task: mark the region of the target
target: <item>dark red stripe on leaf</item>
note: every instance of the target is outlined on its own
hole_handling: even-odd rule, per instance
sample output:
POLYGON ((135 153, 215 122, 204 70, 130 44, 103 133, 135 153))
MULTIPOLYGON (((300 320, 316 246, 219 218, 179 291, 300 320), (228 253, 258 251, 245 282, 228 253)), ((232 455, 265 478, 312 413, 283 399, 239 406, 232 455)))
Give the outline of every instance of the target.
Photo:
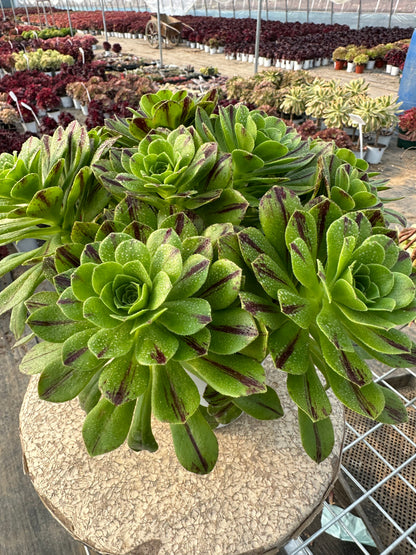
POLYGON ((183 337, 184 342, 200 356, 202 356, 206 354, 207 353, 207 349, 202 346, 196 341, 193 338, 189 337, 183 337))
POLYGON ((257 393, 261 385, 256 379, 249 376, 242 375, 232 368, 225 365, 212 360, 205 356, 205 360, 214 366, 218 368, 228 375, 232 377, 237 380, 245 386, 247 387, 247 394, 253 393, 257 393))
POLYGON ((259 313, 276 313, 277 309, 270 305, 260 303, 252 301, 242 301, 242 302, 244 309, 251 313, 251 314, 256 315, 259 313))
POLYGON ((49 322, 51 321, 34 320, 30 320, 30 324, 34 326, 49 327, 57 326, 62 325, 67 325, 72 323, 71 321, 67 320, 49 322))
POLYGON ((232 280, 236 277, 241 275, 242 271, 239 269, 226 276, 217 282, 213 284, 201 294, 202 297, 207 296, 212 294, 219 289, 226 283, 231 280, 232 280))
POLYGON ((305 259, 302 253, 298 247, 295 243, 291 243, 290 246, 293 251, 303 260, 301 261, 305 261, 305 259))
POLYGON ((300 212, 296 211, 293 215, 293 218, 296 224, 296 228, 299 235, 301 239, 303 239, 307 244, 309 241, 306 231, 307 231, 306 222, 306 218, 304 214, 300 212))
POLYGON ((155 350, 150 353, 150 357, 158 364, 165 364, 167 360, 166 361, 166 357, 164 354, 158 347, 155 343, 154 345, 154 349, 155 350))
POLYGON ((84 250, 85 254, 90 258, 97 261, 97 262, 101 262, 97 249, 91 244, 87 244, 84 250))
MULTIPOLYGON (((183 425, 188 436, 196 453, 201 464, 205 472, 207 472, 209 468, 209 464, 208 463, 203 456, 200 450, 194 437, 188 424, 185 422, 183 425)), ((199 467, 196 466, 195 468, 191 468, 190 471, 194 470, 199 471, 199 467)))
POLYGON ((45 400, 50 396, 58 389, 69 379, 71 378, 74 371, 73 368, 68 368, 68 372, 61 376, 60 380, 56 382, 47 389, 42 393, 41 398, 45 400))
POLYGON ((267 277, 279 283, 281 283, 285 285, 288 285, 286 281, 278 277, 273 270, 272 270, 263 262, 254 263, 260 277, 267 277))
POLYGON ((97 358, 101 358, 105 355, 109 348, 110 347, 106 347, 100 351, 97 355, 97 358))
POLYGON ((55 276, 55 282, 58 288, 63 289, 64 289, 70 286, 71 285, 71 281, 69 276, 60 274, 62 275, 55 276))
POLYGON ((317 222, 317 234, 318 244, 321 244, 323 238, 325 234, 326 228, 326 221, 329 209, 331 205, 329 200, 325 200, 320 206, 319 208, 317 222))
MULTIPOLYGON (((169 389, 171 397, 173 401, 170 405, 174 413, 182 422, 186 422, 187 416, 185 408, 183 402, 179 396, 178 398, 177 392, 170 382, 169 385, 169 389)), ((168 404, 169 402, 169 397, 165 389, 165 397, 168 404)))
POLYGON ((289 216, 284 202, 287 198, 287 192, 284 188, 276 187, 272 189, 276 201, 277 201, 281 208, 281 216, 282 214, 284 220, 285 226, 286 227, 288 222, 289 216))
POLYGON ((87 348, 86 346, 82 348, 76 351, 75 351, 66 357, 63 361, 64 365, 70 365, 79 358, 87 351, 88 351, 88 346, 87 348))
POLYGON ((241 241, 249 246, 255 250, 260 253, 261 253, 265 252, 250 238, 248 234, 244 233, 240 233, 239 236, 241 241))
POLYGON ((321 462, 322 458, 322 447, 320 437, 317 426, 313 422, 312 425, 315 439, 316 453, 316 460, 317 462, 321 462))
POLYGON ((204 324, 206 325, 212 321, 212 319, 210 316, 199 314, 194 314, 193 316, 197 319, 199 323, 204 324))
MULTIPOLYGON (((114 392, 106 390, 107 396, 113 404, 117 406, 125 402, 128 391, 128 379, 132 369, 133 365, 131 361, 123 378, 120 383, 118 390, 114 392)), ((104 385, 105 388, 105 384, 104 385)))
POLYGON ((57 259, 68 262, 71 266, 78 266, 79 264, 79 258, 72 253, 67 249, 65 247, 58 249, 57 250, 57 259))
POLYGON ((359 368, 355 368, 351 363, 344 351, 340 351, 340 360, 343 367, 349 380, 350 381, 355 383, 359 386, 363 386, 366 382, 362 373, 359 368))
POLYGON ((183 213, 179 213, 176 218, 175 226, 175 230, 178 235, 180 236, 184 228, 185 222, 185 217, 183 213))
POLYGON ((216 331, 237 335, 251 337, 257 337, 258 332, 252 328, 246 326, 242 326, 220 325, 219 326, 211 325, 210 328, 216 331))
POLYGON ((222 214, 230 212, 235 210, 244 211, 245 211, 248 206, 248 203, 235 203, 228 205, 217 212, 220 214, 222 214))
POLYGON ((294 352, 294 348, 299 337, 300 331, 299 331, 293 339, 287 346, 283 352, 277 357, 275 359, 275 364, 277 368, 283 368, 283 367, 289 358, 293 353, 294 352))
POLYGON ((163 238, 162 243, 164 244, 168 243, 169 240, 172 234, 172 228, 170 228, 166 230, 164 235, 163 238))
POLYGON ((182 279, 186 279, 190 277, 200 271, 206 268, 209 264, 210 263, 208 259, 204 259, 199 262, 190 268, 186 274, 182 277, 182 279))
POLYGON ((376 413, 377 413, 376 408, 363 394, 359 388, 359 387, 354 384, 351 384, 357 400, 361 408, 372 418, 374 417, 376 413))

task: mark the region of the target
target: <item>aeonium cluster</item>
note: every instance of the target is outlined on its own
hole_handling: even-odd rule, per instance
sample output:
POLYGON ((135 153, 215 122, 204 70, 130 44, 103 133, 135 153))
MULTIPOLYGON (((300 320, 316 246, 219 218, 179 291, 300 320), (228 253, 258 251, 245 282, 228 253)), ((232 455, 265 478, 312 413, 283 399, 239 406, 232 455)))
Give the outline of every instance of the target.
POLYGON ((374 382, 364 358, 372 358, 394 367, 405 367, 416 363, 416 345, 396 327, 406 325, 416 318, 415 284, 411 278, 412 264, 409 254, 399 248, 397 237, 385 226, 381 213, 375 210, 352 212, 344 215, 338 205, 326 198, 317 198, 304 206, 295 194, 280 187, 274 187, 261 199, 259 210, 261 229, 247 228, 220 239, 220 251, 231 252, 237 241, 246 271, 250 290, 240 292, 242 306, 269 329, 268 350, 277 368, 287 373, 288 392, 299 408, 299 425, 305 449, 317 460, 325 458, 333 448, 330 419, 331 406, 325 389, 330 388, 342 403, 358 413, 383 422, 392 423, 406 420, 406 412, 398 396, 374 382))
POLYGON ((398 247, 396 234, 387 228, 386 218, 403 223, 399 216, 385 209, 377 193, 386 187, 352 152, 316 141, 302 141, 293 129, 273 117, 241 107, 213 113, 215 94, 194 99, 166 92, 143 99, 141 110, 130 119, 110 121, 106 127, 88 132, 76 125, 65 131, 58 129, 51 138, 28 142, 19 155, 0 157, 2 171, 0 244, 31 237, 44 243, 29 253, 12 254, 3 261, 2 272, 26 263, 30 269, 0 294, 0 313, 12 309, 11 326, 17 338, 22 335, 28 310, 30 327, 41 340, 22 361, 22 372, 40 373, 39 392, 42 398, 59 403, 78 397, 87 414, 82 435, 91 455, 113 450, 126 441, 133 450, 158 449, 151 427, 151 415, 169 425, 178 459, 185 468, 198 473, 210 472, 217 458, 218 446, 212 427, 229 422, 243 412, 260 419, 278 418, 283 413, 276 393, 266 385, 262 362, 269 353, 278 369, 286 373, 289 393, 299 408, 299 424, 306 452, 319 463, 332 451, 333 438, 327 389, 353 410, 384 422, 399 422, 407 418, 401 404, 389 391, 373 382, 365 355, 395 367, 416 363, 416 346, 394 327, 405 325, 416 317, 410 259, 398 247), (54 284, 54 291, 32 294, 45 277, 54 284), (203 380, 205 408, 191 376, 203 380))
MULTIPOLYGON (((113 450, 126 441, 133 450, 157 450, 157 443, 151 428, 151 415, 170 425, 176 453, 182 465, 193 472, 206 473, 212 470, 218 455, 217 440, 211 428, 221 422, 236 418, 243 410, 265 420, 283 415, 277 395, 265 385, 265 376, 262 364, 244 351, 259 338, 259 328, 254 318, 236 302, 241 288, 242 271, 234 262, 214 257, 213 236, 208 228, 202 236, 184 213, 169 216, 157 224, 155 212, 148 208, 140 207, 142 223, 136 222, 136 234, 140 228, 140 238, 135 238, 132 226, 124 226, 122 218, 97 229, 96 240, 85 245, 74 244, 58 249, 55 263, 54 292, 36 293, 26 304, 31 313, 27 324, 44 341, 34 347, 23 360, 22 369, 33 373, 40 370, 39 393, 41 398, 56 402, 67 401, 79 395, 81 402, 88 413, 83 428, 84 441, 90 454, 95 455, 113 450), (213 401, 206 410, 200 406, 200 395, 191 374, 203 380, 213 401), (40 355, 43 363, 33 365, 40 355), (112 228, 125 229, 107 233, 112 228)), ((118 213, 126 213, 120 205, 118 213)))

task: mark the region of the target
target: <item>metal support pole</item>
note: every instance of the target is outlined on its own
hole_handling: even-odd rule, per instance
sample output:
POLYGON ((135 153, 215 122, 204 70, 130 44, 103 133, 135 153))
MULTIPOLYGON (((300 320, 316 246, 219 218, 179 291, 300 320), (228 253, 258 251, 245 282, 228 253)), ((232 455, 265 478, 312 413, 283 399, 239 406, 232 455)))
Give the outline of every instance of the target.
POLYGON ((393 5, 393 0, 391 0, 390 7, 389 18, 388 23, 388 27, 391 28, 392 17, 393 5))
POLYGON ((334 4, 335 3, 331 2, 331 20, 330 22, 332 26, 333 23, 333 16, 334 8, 334 4))
POLYGON ((361 29, 360 28, 360 24, 362 8, 362 0, 359 1, 358 11, 357 26, 357 30, 361 29))
POLYGON ((250 0, 248 0, 248 4, 249 18, 251 18, 251 4, 250 0))
POLYGON ((40 11, 39 4, 40 3, 36 2, 38 16, 38 20, 40 28, 42 28, 41 14, 40 11))
POLYGON ((27 6, 25 4, 24 8, 25 7, 26 14, 28 22, 28 24, 32 23, 30 22, 30 18, 27 6))
POLYGON ((207 1, 208 0, 204 0, 205 14, 207 16, 208 16, 207 1))
POLYGON ((261 18, 262 4, 262 0, 258 0, 258 6, 257 21, 256 30, 255 51, 254 71, 255 75, 258 71, 258 67, 259 47, 260 38, 261 26, 261 18))
POLYGON ((158 36, 159 46, 160 64, 161 69, 163 66, 163 48, 161 32, 160 10, 160 2, 161 1, 157 0, 157 16, 158 36))
POLYGON ((10 5, 12 10, 15 23, 15 25, 17 25, 17 21, 14 7, 14 3, 13 0, 10 0, 10 5))
POLYGON ((235 0, 233 0, 233 17, 235 20, 235 0))
POLYGON ((108 41, 108 36, 106 23, 105 16, 104 4, 104 0, 101 0, 101 8, 102 12, 103 26, 105 41, 109 42, 108 41))
POLYGON ((51 13, 52 23, 53 27, 56 27, 56 25, 53 9, 51 2, 49 0, 50 15, 51 13))
POLYGON ((66 0, 66 5, 68 20, 70 30, 70 34, 72 37, 74 33, 73 32, 72 24, 70 14, 69 5, 68 0, 66 0))
POLYGON ((269 13, 268 0, 266 0, 265 5, 266 3, 266 19, 268 22, 269 18, 269 13))
POLYGON ((288 0, 285 0, 285 21, 287 24, 288 20, 288 0))
POLYGON ((42 5, 44 14, 45 22, 46 27, 50 26, 49 25, 46 11, 44 2, 42 5))
POLYGON ((307 8, 306 12, 307 11, 306 15, 307 19, 307 23, 309 23, 309 19, 310 7, 309 0, 307 0, 307 8))
POLYGON ((6 19, 6 17, 4 9, 2 0, 0 0, 0 4, 2 12, 3 17, 3 21, 7 20, 6 19))
POLYGON ((221 16, 221 6, 219 1, 218 3, 218 12, 220 18, 221 16))

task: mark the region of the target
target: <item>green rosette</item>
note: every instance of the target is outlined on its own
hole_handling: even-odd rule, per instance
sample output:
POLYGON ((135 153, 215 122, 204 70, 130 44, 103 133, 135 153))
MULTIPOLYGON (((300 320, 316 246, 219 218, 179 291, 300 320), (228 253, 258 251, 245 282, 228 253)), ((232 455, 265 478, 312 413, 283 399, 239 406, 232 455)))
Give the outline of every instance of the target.
POLYGON ((396 234, 380 224, 380 216, 375 219, 376 227, 361 210, 344 215, 340 207, 333 201, 326 199, 304 206, 295 194, 280 187, 273 187, 260 201, 259 214, 262 230, 247 228, 238 233, 238 244, 247 269, 247 281, 253 284, 251 290, 239 293, 243 307, 270 330, 268 349, 277 368, 287 373, 287 385, 290 395, 301 411, 299 421, 304 442, 313 458, 319 452, 319 461, 331 451, 326 440, 331 406, 325 389, 330 388, 342 403, 358 413, 383 422, 403 422, 406 418, 406 411, 397 397, 373 380, 373 374, 364 359, 373 358, 392 367, 404 367, 416 364, 416 345, 396 327, 410 323, 416 316, 415 284, 410 277, 412 266, 409 254, 399 248, 396 234), (307 439, 312 429, 326 449, 319 449, 307 439))
MULTIPOLYGON (((276 418, 282 414, 277 396, 267 390, 262 364, 245 351, 260 335, 260 328, 253 317, 239 306, 238 295, 241 288, 242 271, 233 261, 214 258, 210 238, 198 235, 192 223, 182 213, 166 218, 159 229, 152 231, 140 240, 125 231, 105 233, 108 228, 121 227, 126 205, 117 207, 118 220, 101 226, 96 235, 99 239, 82 247, 76 266, 71 268, 71 245, 59 251, 55 264, 59 272, 54 279, 56 292, 34 295, 26 304, 31 313, 27 323, 43 341, 41 351, 47 353, 46 366, 36 365, 38 345, 26 356, 21 368, 27 373, 41 372, 38 395, 44 400, 63 402, 78 396, 88 412, 83 429, 84 441, 91 456, 101 454, 116 448, 126 440, 132 449, 153 451, 158 447, 151 428, 151 415, 170 425, 178 460, 190 471, 207 474, 216 463, 218 447, 212 427, 226 418, 229 422, 243 411, 258 418, 276 418), (200 407, 200 395, 191 375, 201 378, 219 399, 228 400, 229 407, 216 417, 217 409, 200 407)), ((130 213, 135 209, 129 200, 130 213)), ((152 219, 152 210, 148 215, 149 224, 152 219)))

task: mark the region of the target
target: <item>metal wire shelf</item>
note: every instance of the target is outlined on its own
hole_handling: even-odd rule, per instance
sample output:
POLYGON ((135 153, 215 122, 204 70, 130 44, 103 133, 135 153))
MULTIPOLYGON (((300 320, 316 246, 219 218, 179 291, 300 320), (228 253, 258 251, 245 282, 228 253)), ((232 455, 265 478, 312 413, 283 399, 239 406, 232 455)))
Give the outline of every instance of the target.
POLYGON ((314 552, 314 546, 318 540, 325 542, 323 534, 334 524, 338 523, 348 535, 353 543, 348 542, 351 550, 354 544, 354 553, 361 552, 368 555, 380 554, 411 555, 416 553, 416 371, 409 369, 390 369, 380 375, 380 371, 373 371, 374 380, 396 392, 403 400, 408 410, 409 422, 398 426, 383 426, 346 410, 346 431, 341 468, 340 481, 348 491, 351 503, 336 515, 327 501, 324 505, 333 518, 307 537, 308 533, 291 542, 280 553, 295 555, 321 554, 321 550, 314 552), (377 550, 364 545, 359 540, 344 524, 342 519, 349 513, 358 512, 363 517, 377 546, 377 550))

